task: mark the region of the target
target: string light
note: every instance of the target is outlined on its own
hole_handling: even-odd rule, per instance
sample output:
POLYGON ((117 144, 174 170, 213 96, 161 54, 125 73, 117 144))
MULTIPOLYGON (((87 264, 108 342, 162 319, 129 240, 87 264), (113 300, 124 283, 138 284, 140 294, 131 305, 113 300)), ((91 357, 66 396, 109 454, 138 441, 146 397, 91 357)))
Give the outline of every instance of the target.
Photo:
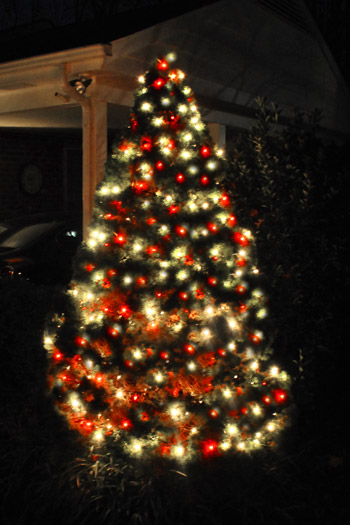
POLYGON ((44 341, 50 360, 49 378, 58 407, 73 428, 79 431, 91 450, 108 449, 109 443, 138 460, 157 454, 183 463, 203 456, 207 459, 239 451, 248 453, 276 442, 277 434, 285 425, 289 396, 290 377, 276 365, 267 366, 268 353, 260 323, 267 315, 266 300, 258 285, 259 271, 255 261, 253 232, 240 228, 229 191, 221 184, 226 166, 223 149, 212 145, 190 86, 182 84, 186 74, 171 65, 175 57, 169 54, 158 59, 150 72, 140 76, 130 123, 118 145, 114 147, 111 164, 106 169, 105 178, 96 191, 95 211, 86 242, 76 261, 75 276, 69 291, 75 314, 59 315, 45 332, 44 341))

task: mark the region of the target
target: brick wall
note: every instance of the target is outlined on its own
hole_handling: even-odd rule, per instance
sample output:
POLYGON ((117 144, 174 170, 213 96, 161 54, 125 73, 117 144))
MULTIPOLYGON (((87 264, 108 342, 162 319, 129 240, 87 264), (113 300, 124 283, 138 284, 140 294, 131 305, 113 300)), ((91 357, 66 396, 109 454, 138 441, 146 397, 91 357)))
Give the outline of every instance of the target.
MULTIPOLYGON (((76 133, 46 130, 10 130, 3 127, 0 131, 0 221, 16 216, 25 215, 38 212, 53 212, 68 211, 64 209, 71 200, 66 197, 72 187, 74 192, 78 192, 81 187, 81 152, 81 136, 80 131, 76 133), (43 187, 37 195, 28 195, 21 188, 19 182, 19 173, 25 164, 36 164, 40 169, 44 178, 43 187), (65 159, 73 159, 76 165, 67 167, 65 159), (68 150, 78 152, 75 156, 67 155, 68 150)), ((81 199, 81 195, 74 195, 75 201, 81 199)))

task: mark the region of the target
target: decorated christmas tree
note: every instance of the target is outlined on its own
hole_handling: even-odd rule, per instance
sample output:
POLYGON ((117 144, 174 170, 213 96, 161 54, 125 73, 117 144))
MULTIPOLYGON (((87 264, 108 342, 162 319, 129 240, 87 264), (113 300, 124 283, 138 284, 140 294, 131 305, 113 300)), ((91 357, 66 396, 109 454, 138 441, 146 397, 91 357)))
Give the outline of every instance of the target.
POLYGON ((172 54, 156 61, 145 75, 141 77, 129 123, 106 165, 104 180, 96 190, 94 213, 86 240, 82 244, 74 260, 74 276, 69 288, 66 313, 55 316, 46 331, 45 344, 49 354, 49 379, 51 391, 58 408, 89 448, 148 458, 153 455, 184 461, 274 446, 280 431, 287 423, 289 376, 271 361, 271 350, 264 329, 267 308, 255 260, 253 234, 239 226, 232 200, 224 185, 226 165, 222 151, 213 144, 182 71, 174 67, 172 54))

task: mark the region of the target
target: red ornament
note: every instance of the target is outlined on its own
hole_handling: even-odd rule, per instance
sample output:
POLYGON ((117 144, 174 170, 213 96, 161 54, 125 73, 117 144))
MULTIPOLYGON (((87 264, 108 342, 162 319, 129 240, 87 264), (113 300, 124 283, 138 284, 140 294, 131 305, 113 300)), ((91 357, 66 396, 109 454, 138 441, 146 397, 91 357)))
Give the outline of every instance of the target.
POLYGON ((237 221, 235 216, 232 214, 228 217, 227 221, 228 225, 232 227, 236 224, 237 221))
POLYGON ((126 238, 125 234, 121 233, 115 233, 114 236, 114 243, 120 246, 124 246, 126 242, 126 238))
POLYGON ((53 355, 53 358, 57 361, 61 360, 63 358, 63 354, 58 350, 57 349, 53 355))
POLYGON ((126 429, 130 429, 132 426, 132 424, 130 420, 128 419, 123 419, 121 422, 121 428, 126 429))
POLYGON ((217 352, 221 357, 225 357, 227 354, 226 350, 222 348, 219 348, 217 351, 217 352))
POLYGON ((169 66, 168 62, 164 59, 162 59, 158 61, 158 66, 157 64, 158 69, 162 71, 166 70, 169 66))
POLYGON ((208 278, 208 281, 209 285, 214 286, 218 285, 217 284, 217 278, 216 278, 212 276, 208 278))
POLYGON ((151 255, 158 252, 159 251, 159 247, 156 245, 152 245, 154 246, 148 246, 146 249, 146 253, 149 255, 151 255))
POLYGON ((135 193, 140 194, 148 190, 148 185, 146 181, 139 180, 141 181, 137 181, 133 184, 133 188, 135 192, 135 193))
POLYGON ((239 257, 237 260, 237 266, 242 267, 246 266, 247 262, 246 261, 243 257, 239 257))
POLYGON ((157 78, 153 83, 152 86, 156 89, 160 89, 164 86, 166 82, 165 79, 161 78, 157 78))
POLYGON ((93 264, 87 264, 85 267, 86 271, 90 272, 94 270, 97 267, 93 264))
POLYGON ((175 214, 179 211, 180 207, 178 205, 172 204, 174 205, 171 205, 168 209, 169 214, 175 214))
POLYGON ((170 359, 169 358, 169 356, 168 352, 165 351, 161 351, 159 355, 161 359, 166 360, 170 359))
POLYGON ((140 277, 136 280, 136 284, 139 286, 143 286, 145 285, 147 280, 146 277, 142 276, 140 277))
POLYGON ((163 162, 159 160, 158 162, 157 160, 155 167, 156 165, 156 169, 159 171, 162 171, 165 167, 164 163, 163 162))
POLYGON ((208 221, 207 226, 208 230, 213 233, 218 233, 219 230, 217 225, 215 223, 209 222, 208 221))
POLYGON ((186 179, 185 180, 185 176, 181 173, 178 173, 176 176, 176 181, 180 184, 184 183, 186 179))
POLYGON ((265 405, 270 405, 272 401, 271 397, 267 395, 266 395, 262 397, 262 400, 265 405))
POLYGON ((210 178, 206 175, 202 175, 200 181, 200 182, 203 186, 207 186, 210 182, 210 178))
POLYGON ((143 151, 151 151, 152 147, 152 139, 148 137, 145 136, 141 138, 141 142, 140 146, 143 151))
POLYGON ((249 245, 249 241, 247 237, 241 233, 237 231, 233 234, 233 236, 232 237, 234 241, 235 242, 240 245, 244 247, 249 245))
POLYGON ((203 145, 200 151, 202 157, 205 158, 209 157, 211 155, 211 151, 209 147, 205 145, 203 145))
POLYGON ((260 341, 260 337, 256 334, 251 333, 250 335, 249 333, 249 339, 250 339, 252 343, 257 344, 259 344, 261 340, 260 341))
POLYGON ((78 344, 80 346, 86 346, 87 344, 87 340, 80 336, 77 336, 75 339, 76 344, 78 344))
POLYGON ((153 217, 149 218, 146 221, 148 225, 151 225, 157 222, 157 219, 153 217))
POLYGON ((277 404, 283 404, 287 401, 288 397, 288 394, 286 390, 282 389, 276 389, 272 391, 272 395, 274 399, 277 404))
POLYGON ((218 442, 214 440, 208 439, 210 440, 203 441, 201 445, 203 452, 204 455, 207 456, 216 455, 218 452, 218 442))
POLYGON ((184 346, 184 351, 189 354, 192 355, 195 353, 195 349, 193 345, 186 343, 184 346))
POLYGON ((217 410, 213 409, 211 409, 209 413, 212 418, 217 418, 218 416, 219 415, 217 410))
POLYGON ((236 293, 243 295, 246 291, 246 288, 242 285, 237 285, 235 289, 236 293))
POLYGON ((223 207, 226 207, 230 205, 230 201, 229 196, 225 193, 221 196, 220 203, 223 207))
POLYGON ((195 295, 197 299, 204 299, 205 295, 202 289, 197 289, 195 295))
POLYGON ((110 336, 113 337, 117 337, 119 336, 119 332, 117 328, 109 326, 108 328, 107 326, 107 331, 110 336))
POLYGON ((187 300, 189 298, 189 294, 186 292, 182 291, 178 293, 180 294, 179 295, 180 299, 185 300, 187 300))
POLYGON ((132 311, 128 305, 124 304, 125 305, 121 305, 118 312, 120 316, 126 319, 127 319, 132 315, 132 311))
POLYGON ((187 235, 187 231, 186 228, 180 225, 177 225, 175 228, 175 233, 180 236, 183 237, 185 237, 187 235))

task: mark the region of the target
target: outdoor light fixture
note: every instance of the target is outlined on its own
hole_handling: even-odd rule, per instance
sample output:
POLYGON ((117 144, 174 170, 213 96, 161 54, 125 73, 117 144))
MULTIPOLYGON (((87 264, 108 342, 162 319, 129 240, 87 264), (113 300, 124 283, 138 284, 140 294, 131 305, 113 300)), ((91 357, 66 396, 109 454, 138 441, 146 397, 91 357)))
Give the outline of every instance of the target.
POLYGON ((70 81, 69 84, 81 95, 83 95, 90 84, 91 84, 92 80, 91 78, 84 77, 80 77, 80 78, 70 81))

